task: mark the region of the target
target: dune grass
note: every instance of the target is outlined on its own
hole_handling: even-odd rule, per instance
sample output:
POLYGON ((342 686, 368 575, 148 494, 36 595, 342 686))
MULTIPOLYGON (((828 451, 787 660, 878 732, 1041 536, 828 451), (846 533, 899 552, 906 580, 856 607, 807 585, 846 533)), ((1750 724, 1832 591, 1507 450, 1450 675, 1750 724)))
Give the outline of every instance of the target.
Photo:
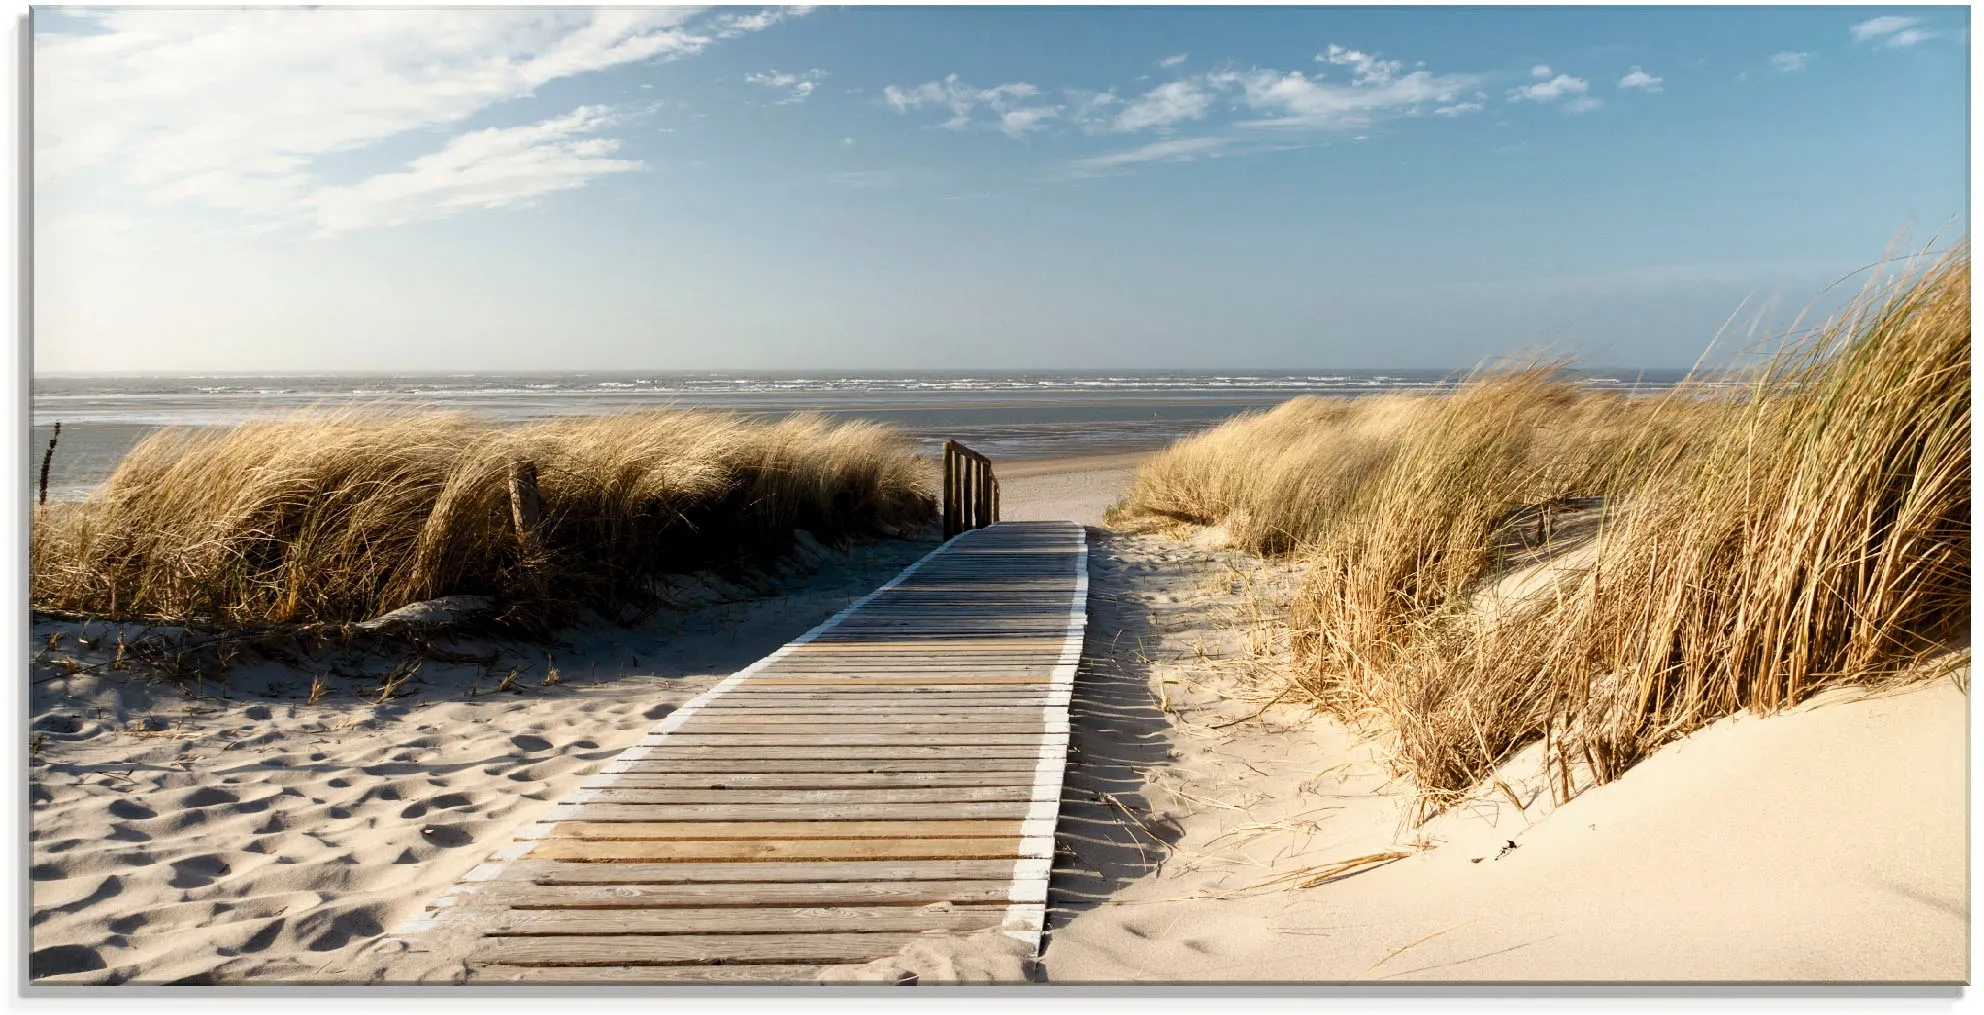
POLYGON ((540 631, 570 620, 585 606, 611 610, 643 602, 656 575, 766 562, 785 550, 799 528, 825 539, 921 527, 934 510, 925 467, 898 433, 870 423, 830 424, 815 416, 765 423, 721 413, 673 411, 568 418, 503 428, 458 414, 363 409, 312 413, 219 431, 160 431, 140 442, 91 500, 38 508, 30 540, 31 600, 36 608, 128 619, 243 624, 357 621, 426 599, 461 593, 497 596, 508 623, 540 631), (534 540, 521 539, 513 524, 509 474, 516 461, 534 464, 543 511, 534 540))
POLYGON ((1969 530, 1969 266, 1967 248, 1885 289, 1870 291, 1814 339, 1766 363, 1742 390, 1693 383, 1656 398, 1584 393, 1539 367, 1474 376, 1451 395, 1295 402, 1190 439, 1148 462, 1112 524, 1223 523, 1240 546, 1299 558, 1306 578, 1289 612, 1298 686, 1342 716, 1382 732, 1434 811, 1523 747, 1543 738, 1566 788, 1576 766, 1605 782, 1665 741, 1737 710, 1784 708, 1831 684, 1893 680, 1968 628, 1969 530), (1507 566, 1501 552, 1511 520, 1580 497, 1603 498, 1606 518, 1578 566, 1561 566, 1548 593, 1484 618, 1474 595, 1507 566))

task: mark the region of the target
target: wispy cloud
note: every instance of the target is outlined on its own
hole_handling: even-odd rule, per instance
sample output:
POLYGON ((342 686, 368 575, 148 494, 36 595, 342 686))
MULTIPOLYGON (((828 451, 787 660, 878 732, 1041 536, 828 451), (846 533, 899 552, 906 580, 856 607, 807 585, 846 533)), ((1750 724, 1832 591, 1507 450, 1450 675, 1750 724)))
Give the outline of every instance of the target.
POLYGON ((1506 95, 1510 103, 1526 101, 1549 103, 1585 95, 1589 88, 1589 83, 1584 79, 1561 73, 1552 76, 1549 67, 1540 65, 1532 69, 1532 76, 1543 79, 1532 84, 1511 88, 1506 95))
POLYGON ((1937 33, 1919 27, 1923 19, 1916 17, 1889 15, 1872 18, 1852 25, 1849 30, 1854 42, 1874 42, 1889 48, 1905 48, 1936 37, 1937 33))
POLYGON ((1113 117, 1112 128, 1123 133, 1147 129, 1168 130, 1181 121, 1202 119, 1213 101, 1213 95, 1198 81, 1182 80, 1167 83, 1151 90, 1113 117))
POLYGON ((747 73, 744 78, 746 82, 786 92, 786 97, 780 100, 777 104, 792 104, 802 102, 811 96, 822 79, 827 76, 827 72, 818 68, 795 74, 776 71, 747 73))
POLYGON ((1251 111, 1268 115, 1264 118, 1242 122, 1242 126, 1284 129, 1336 129, 1364 127, 1382 117, 1406 115, 1436 106, 1446 108, 1449 116, 1468 111, 1464 94, 1477 85, 1479 76, 1468 74, 1437 74, 1420 68, 1406 73, 1402 61, 1384 59, 1333 44, 1315 60, 1352 71, 1348 84, 1325 76, 1267 70, 1217 73, 1207 79, 1221 87, 1238 89, 1241 102, 1251 111))
POLYGON ((1780 73, 1794 73, 1805 69, 1814 58, 1815 54, 1809 52, 1788 51, 1775 54, 1768 61, 1773 70, 1780 73))
POLYGON ((908 89, 889 84, 883 90, 884 102, 899 115, 930 105, 948 109, 952 116, 942 124, 948 129, 962 130, 972 125, 975 113, 982 107, 992 114, 992 121, 1005 133, 1016 138, 1041 127, 1046 121, 1060 112, 1061 106, 1040 104, 1036 99, 1041 94, 1037 87, 1024 81, 1008 83, 982 89, 962 82, 954 72, 941 81, 930 81, 908 89))
POLYGON ((81 14, 94 23, 88 33, 43 35, 35 39, 37 183, 46 186, 87 170, 105 171, 143 201, 193 200, 267 220, 293 218, 297 208, 320 208, 337 229, 413 218, 340 210, 374 205, 410 186, 426 187, 457 166, 456 178, 480 173, 493 182, 487 192, 455 185, 437 213, 512 203, 532 188, 518 181, 535 166, 544 176, 539 193, 580 185, 603 170, 601 139, 572 140, 569 134, 606 125, 601 112, 513 128, 513 136, 480 131, 447 141, 430 159, 373 180, 332 188, 320 177, 317 161, 417 130, 448 127, 558 80, 631 63, 692 57, 723 39, 762 29, 798 12, 789 9, 719 14, 694 10, 510 11, 461 12, 411 9, 307 9, 267 10, 124 9, 81 14), (498 165, 496 148, 511 142, 524 145, 498 165), (558 138, 531 131, 566 131, 558 138))
POLYGON ((1131 149, 1078 160, 1070 166, 1072 176, 1095 176, 1123 167, 1152 162, 1181 162, 1216 153, 1232 144, 1234 139, 1225 137, 1202 137, 1198 138, 1161 140, 1131 149))
MULTIPOLYGON (((953 75, 912 86, 891 85, 883 89, 883 102, 898 115, 932 108, 949 112, 940 124, 947 129, 996 128, 1016 138, 1074 132, 1086 135, 1156 134, 1160 137, 1125 149, 1074 159, 1064 165, 1063 176, 1093 177, 1148 164, 1257 153, 1326 143, 1329 135, 1371 139, 1368 128, 1380 122, 1418 117, 1455 119, 1484 111, 1489 100, 1486 74, 1434 71, 1423 65, 1331 43, 1313 58, 1320 67, 1312 71, 1229 67, 1181 76, 1128 97, 1113 87, 1100 91, 1068 88, 1055 101, 1029 81, 980 88, 953 75), (1204 136, 1169 137, 1192 128, 1204 136)), ((1508 101, 1549 104, 1572 114, 1602 107, 1585 79, 1555 73, 1540 63, 1531 69, 1533 81, 1508 91, 1508 101)), ((1622 88, 1658 91, 1663 80, 1635 66, 1619 83, 1622 88)))
POLYGON ((1158 66, 1167 69, 1176 67, 1184 63, 1189 58, 1189 53, 1181 53, 1166 57, 1158 61, 1158 66))
POLYGON ((1664 79, 1646 72, 1636 66, 1619 80, 1618 87, 1622 89, 1636 89, 1655 93, 1660 92, 1664 79))
POLYGON ((523 126, 480 130, 453 137, 440 151, 413 160, 404 171, 376 175, 352 185, 321 188, 307 198, 310 219, 321 236, 361 228, 397 225, 452 215, 464 210, 513 206, 547 193, 581 187, 600 175, 642 169, 642 162, 611 157, 619 145, 614 139, 589 136, 616 122, 612 112, 603 107, 584 106, 565 116, 523 126))

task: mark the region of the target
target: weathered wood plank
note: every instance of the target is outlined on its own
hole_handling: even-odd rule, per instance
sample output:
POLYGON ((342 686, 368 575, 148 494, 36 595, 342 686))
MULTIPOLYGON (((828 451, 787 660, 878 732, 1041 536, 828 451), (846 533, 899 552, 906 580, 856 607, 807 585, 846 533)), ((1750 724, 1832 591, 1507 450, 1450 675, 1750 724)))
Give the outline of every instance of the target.
POLYGON ((544 839, 527 854, 527 858, 590 863, 629 862, 733 862, 839 860, 956 860, 1018 858, 1029 855, 1018 838, 971 838, 967 839, 739 840, 640 840, 544 839))
POLYGON ((645 839, 661 840, 824 839, 863 839, 964 838, 973 837, 1016 838, 1021 834, 1022 822, 998 820, 863 821, 756 821, 734 822, 594 822, 574 820, 557 823, 543 838, 548 839, 628 840, 645 839))
POLYGON ((749 747, 714 745, 708 746, 677 747, 664 746, 645 747, 644 758, 651 760, 684 758, 744 760, 748 759, 861 760, 884 762, 919 760, 1013 759, 1037 757, 1037 748, 1021 746, 910 746, 869 747, 849 746, 786 747, 749 747))
MULTIPOLYGON (((494 882, 461 890, 462 905, 505 906, 520 909, 609 909, 736 908, 746 910, 770 906, 917 906, 943 902, 980 905, 1045 902, 1047 879, 1015 882, 1004 876, 997 880, 941 881, 886 880, 867 882, 785 881, 781 882, 650 884, 569 884, 541 885, 530 882, 494 882)), ((780 866, 773 864, 727 864, 726 868, 754 868, 780 866)), ((590 871, 601 869, 598 865, 566 865, 590 871)), ((618 863, 605 869, 618 870, 639 865, 618 863)))
MULTIPOLYGON (((803 882, 819 884, 851 883, 870 884, 928 881, 962 881, 1012 878, 1020 866, 1008 859, 989 861, 938 861, 916 862, 874 861, 779 863, 707 863, 602 865, 523 860, 510 865, 510 877, 548 885, 650 885, 803 882)), ((1046 876, 1045 862, 1037 864, 1039 876, 1046 876)))
POLYGON ((771 714, 740 714, 707 710, 700 711, 680 729, 706 734, 769 731, 767 727, 784 734, 835 734, 873 729, 891 732, 924 730, 938 724, 948 729, 960 727, 974 733, 1037 733, 1041 731, 1042 709, 1004 709, 976 714, 958 711, 915 713, 896 711, 883 715, 861 712, 835 714, 804 710, 771 714))
POLYGON ((590 804, 735 805, 815 805, 1021 801, 1035 799, 1037 790, 1030 784, 1023 786, 949 787, 929 789, 891 787, 877 788, 783 789, 743 788, 716 790, 694 790, 627 788, 616 787, 599 790, 583 802, 590 804))
POLYGON ((590 985, 613 982, 646 984, 669 983, 815 984, 822 970, 836 967, 814 964, 660 965, 523 966, 489 964, 473 967, 468 983, 527 983, 543 985, 590 985))
POLYGON ((562 805, 559 820, 598 821, 727 821, 786 820, 1016 820, 1025 818, 1031 805, 1027 800, 1004 802, 791 804, 728 805, 724 804, 683 805, 590 803, 562 805))
POLYGON ((519 966, 690 966, 711 964, 713 959, 725 966, 759 964, 840 964, 865 962, 892 955, 918 935, 912 931, 845 934, 687 935, 568 937, 485 937, 471 956, 471 963, 519 966))
POLYGON ((665 774, 630 771, 614 777, 613 787, 617 789, 842 789, 875 788, 928 789, 978 787, 1031 787, 1035 782, 1035 767, 1026 767, 999 771, 980 772, 892 773, 846 772, 836 773, 760 773, 726 774, 713 773, 665 774))
POLYGON ((926 746, 943 748, 972 747, 1037 747, 1057 736, 1066 737, 1065 733, 1056 734, 1033 732, 1022 734, 973 732, 943 733, 928 731, 794 735, 781 732, 756 730, 712 732, 691 731, 685 728, 666 735, 643 738, 642 745, 680 749, 712 747, 754 750, 773 748, 858 747, 917 747, 926 746))
POLYGON ((968 932, 997 928, 1004 923, 1007 907, 1000 904, 988 906, 959 906, 945 910, 910 907, 767 907, 715 909, 609 910, 587 909, 514 909, 503 915, 487 933, 498 936, 635 935, 911 932, 947 931, 968 932))
POLYGON ((658 774, 807 774, 862 773, 869 774, 1033 772, 1039 755, 1031 754, 994 758, 965 758, 929 756, 913 760, 896 760, 885 758, 834 759, 748 758, 719 758, 706 752, 686 758, 656 757, 651 753, 639 760, 626 762, 628 772, 658 774))

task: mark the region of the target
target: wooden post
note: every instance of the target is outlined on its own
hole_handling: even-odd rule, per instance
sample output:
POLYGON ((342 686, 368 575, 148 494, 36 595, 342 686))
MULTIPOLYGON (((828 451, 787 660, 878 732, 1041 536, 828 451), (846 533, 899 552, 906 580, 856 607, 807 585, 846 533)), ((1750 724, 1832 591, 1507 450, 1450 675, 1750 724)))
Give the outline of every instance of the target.
POLYGON ((943 446, 943 520, 944 538, 949 539, 970 530, 989 526, 999 520, 999 485, 991 460, 953 441, 946 441, 943 446))
POLYGON ((961 472, 963 481, 960 493, 961 531, 968 531, 977 527, 973 509, 973 498, 976 482, 976 463, 968 458, 965 458, 961 472))
POLYGON ((992 523, 991 500, 992 478, 990 465, 988 461, 981 459, 977 463, 980 475, 980 481, 976 490, 974 503, 976 527, 986 527, 992 523))
POLYGON ((533 555, 539 550, 538 533, 542 511, 535 466, 531 461, 522 460, 511 463, 508 490, 513 524, 520 544, 526 555, 533 555))
POLYGON ((943 446, 943 495, 942 514, 943 538, 947 540, 958 534, 959 530, 956 516, 958 459, 955 442, 947 440, 943 446))

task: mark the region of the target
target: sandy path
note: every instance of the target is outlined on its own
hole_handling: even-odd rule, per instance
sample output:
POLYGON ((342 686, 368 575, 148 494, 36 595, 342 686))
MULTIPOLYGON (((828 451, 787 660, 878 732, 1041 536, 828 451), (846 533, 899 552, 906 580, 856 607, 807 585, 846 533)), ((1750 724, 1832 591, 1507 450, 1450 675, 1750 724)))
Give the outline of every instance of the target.
POLYGON ((1103 513, 1125 494, 1144 454, 1115 455, 1001 463, 996 468, 1001 490, 1001 517, 1013 520, 1072 520, 1090 526, 1101 526, 1103 513))
POLYGON ((682 701, 868 592, 934 545, 927 541, 876 544, 784 583, 791 593, 665 614, 632 628, 602 624, 569 632, 555 646, 470 644, 455 649, 502 655, 490 666, 424 663, 405 697, 369 704, 392 660, 366 659, 316 706, 306 701, 310 676, 337 661, 322 657, 301 670, 269 663, 236 668, 229 689, 207 684, 199 697, 113 668, 115 627, 36 622, 30 770, 32 972, 54 982, 308 981, 336 977, 369 943, 407 917, 682 701), (520 669, 515 694, 494 691, 512 666, 520 669), (546 687, 547 655, 562 675, 559 685, 546 687))

